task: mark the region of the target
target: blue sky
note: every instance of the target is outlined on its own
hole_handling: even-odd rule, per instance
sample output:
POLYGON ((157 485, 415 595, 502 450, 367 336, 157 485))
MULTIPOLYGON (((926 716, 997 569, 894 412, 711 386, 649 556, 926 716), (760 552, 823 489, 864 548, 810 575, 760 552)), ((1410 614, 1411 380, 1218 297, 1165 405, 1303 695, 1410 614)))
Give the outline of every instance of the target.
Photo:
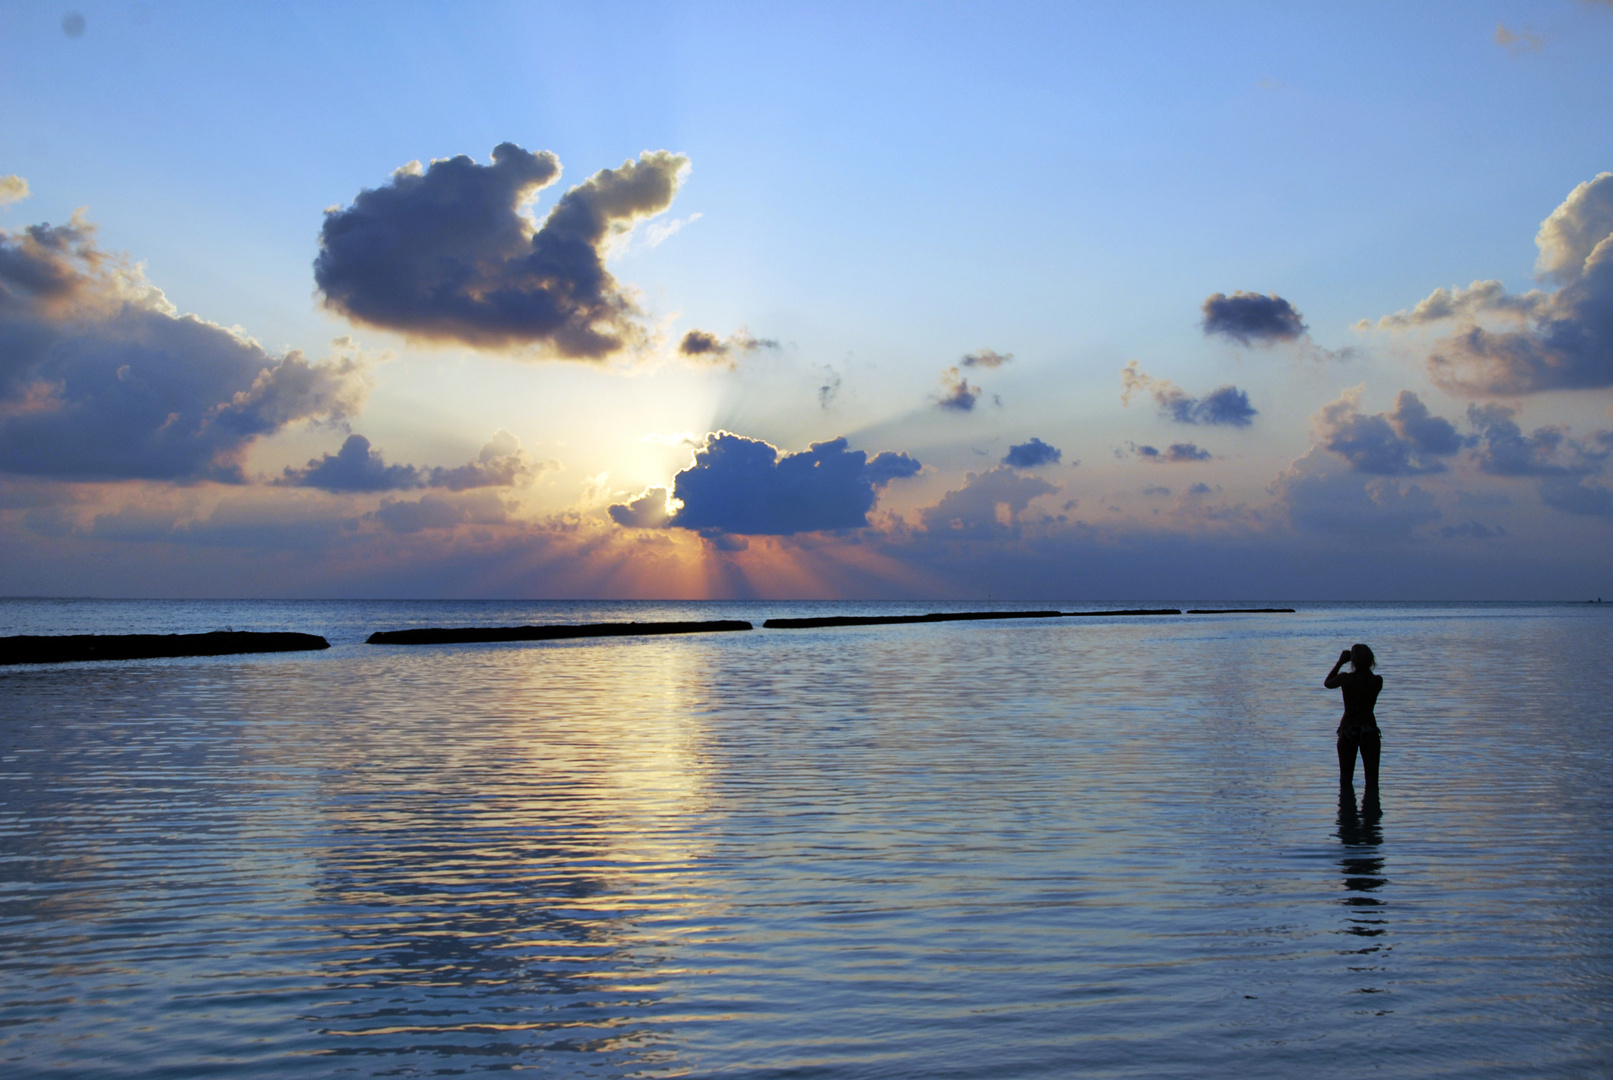
POLYGON ((1594 234, 1554 232, 1577 269, 1541 279, 1537 236, 1548 217, 1596 232, 1613 202, 1613 117, 1613 4, 1559 1, 1455 4, 820 5, 782 13, 767 5, 0 5, 0 176, 17 176, 0 221, 21 260, 28 226, 81 219, 71 311, 14 281, 0 336, 0 592, 17 593, 325 595, 1256 596, 1407 598, 1611 594, 1613 342, 1594 234), (402 239, 362 286, 377 310, 406 310, 386 267, 475 263, 470 232, 425 260, 418 199, 384 220, 360 214, 361 191, 397 188, 399 167, 467 154, 483 178, 504 142, 557 159, 562 173, 503 216, 535 235, 569 190, 648 151, 666 151, 672 198, 632 211, 597 248, 630 337, 608 356, 568 357, 534 325, 492 347, 476 328, 366 320, 315 283, 326 213, 402 239), (1246 336, 1206 330, 1204 303, 1242 291, 1285 304, 1294 321, 1246 336), (1499 283, 1438 319, 1377 324, 1434 293, 1480 281, 1499 283), (799 488, 788 456, 843 437, 830 486, 799 488), (183 347, 165 337, 188 314, 234 336, 183 347), (1229 385, 1249 403, 1241 422, 1190 407, 1229 385), (769 447, 775 458, 720 455, 719 431, 769 447), (1061 452, 1037 466, 1005 464, 1033 437, 1061 452), (694 329, 730 344, 726 356, 679 350, 694 329), (918 463, 895 476, 872 465, 883 452, 918 463), (1448 424, 1417 442, 1416 408, 1448 424))

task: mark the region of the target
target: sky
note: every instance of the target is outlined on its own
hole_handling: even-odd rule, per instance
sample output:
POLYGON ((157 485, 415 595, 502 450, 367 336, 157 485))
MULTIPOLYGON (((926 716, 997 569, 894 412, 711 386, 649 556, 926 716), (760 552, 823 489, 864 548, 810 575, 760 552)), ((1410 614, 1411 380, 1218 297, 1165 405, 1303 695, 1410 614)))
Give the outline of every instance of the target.
POLYGON ((175 597, 821 598, 1063 601, 1613 599, 1613 4, 1603 0, 1466 0, 1460 3, 813 4, 0 4, 0 595, 175 597))

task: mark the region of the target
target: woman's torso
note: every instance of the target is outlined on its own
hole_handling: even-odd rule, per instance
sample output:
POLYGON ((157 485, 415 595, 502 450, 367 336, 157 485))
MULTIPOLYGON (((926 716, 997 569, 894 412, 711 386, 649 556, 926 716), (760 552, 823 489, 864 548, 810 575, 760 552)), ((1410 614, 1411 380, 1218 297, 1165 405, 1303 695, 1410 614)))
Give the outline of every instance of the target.
POLYGON ((1376 730, 1375 705, 1383 684, 1382 678, 1369 672, 1352 672, 1344 676, 1340 682, 1344 704, 1344 712, 1339 730, 1356 729, 1376 730))

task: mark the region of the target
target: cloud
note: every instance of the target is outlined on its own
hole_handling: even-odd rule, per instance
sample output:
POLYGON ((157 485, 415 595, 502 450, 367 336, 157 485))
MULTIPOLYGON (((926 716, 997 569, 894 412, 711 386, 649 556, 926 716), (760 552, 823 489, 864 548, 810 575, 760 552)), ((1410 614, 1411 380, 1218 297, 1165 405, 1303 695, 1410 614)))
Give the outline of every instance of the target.
POLYGON ((1131 360, 1122 369, 1122 405, 1129 405, 1132 396, 1140 390, 1151 395, 1162 413, 1179 423, 1248 427, 1259 412, 1249 404, 1247 393, 1230 384, 1223 385, 1201 398, 1194 398, 1170 380, 1152 378, 1141 371, 1137 361, 1131 360))
POLYGON ((828 409, 831 403, 838 394, 842 384, 842 376, 831 367, 826 367, 825 381, 819 386, 817 394, 820 408, 828 409))
MULTIPOLYGON (((680 504, 664 524, 711 534, 779 535, 866 527, 879 490, 894 479, 912 476, 920 470, 920 463, 904 453, 884 452, 871 459, 862 451, 849 450, 844 437, 811 445, 805 452, 785 453, 765 442, 721 431, 708 434, 703 446, 695 452, 693 463, 675 476, 671 497, 680 504)), ((611 516, 618 524, 645 525, 656 519, 656 497, 665 505, 665 497, 652 488, 635 501, 609 508, 611 516)))
POLYGON ((464 465, 451 468, 437 467, 430 469, 426 476, 427 485, 457 491, 488 487, 513 487, 530 485, 541 472, 559 468, 559 463, 554 461, 535 462, 521 447, 518 438, 500 428, 481 449, 476 459, 464 465))
POLYGON ((1263 345, 1300 338, 1307 329, 1300 314, 1290 302, 1273 293, 1268 296, 1238 290, 1230 297, 1222 293, 1212 294, 1202 304, 1204 333, 1208 335, 1220 334, 1231 338, 1246 346, 1263 345))
POLYGON ((1008 454, 1003 458, 1002 464, 1016 468, 1033 468, 1045 465, 1056 464, 1061 460, 1062 451, 1033 436, 1028 442, 1010 446, 1008 454))
POLYGON ((1440 458, 1456 454, 1465 444, 1452 422, 1432 415, 1414 392, 1405 389, 1398 394, 1393 412, 1367 416, 1358 411, 1363 388, 1359 387, 1344 392, 1340 398, 1324 406, 1313 419, 1320 443, 1331 452, 1348 461, 1354 471, 1379 476, 1397 476, 1444 472, 1447 466, 1440 458))
POLYGON ((670 490, 660 487, 650 487, 639 497, 624 504, 611 505, 608 509, 609 516, 620 526, 636 528, 661 528, 670 525, 673 510, 669 504, 670 490))
POLYGON ((0 175, 0 206, 28 198, 31 193, 27 181, 19 175, 0 175))
POLYGON ((1526 437, 1515 420, 1516 410, 1505 406, 1495 405, 1483 406, 1469 405, 1468 420, 1477 433, 1478 445, 1476 459, 1481 471, 1491 475, 1513 477, 1577 477, 1600 471, 1613 449, 1613 432, 1602 432, 1592 437, 1605 448, 1599 449, 1568 437, 1564 428, 1542 426, 1526 437))
POLYGON ((947 492, 937 504, 921 511, 921 521, 925 531, 959 538, 992 539, 1015 535, 1019 532, 1020 516, 1034 498, 1057 492, 1060 488, 1038 477, 1020 475, 1009 465, 1002 465, 982 474, 967 473, 964 488, 947 492))
POLYGON ((438 530, 451 529, 463 524, 496 525, 509 521, 507 504, 495 491, 485 491, 451 494, 428 493, 413 501, 385 497, 376 511, 367 516, 379 521, 389 531, 401 534, 412 534, 428 529, 438 530))
POLYGON ((32 225, 18 232, 0 231, 0 471, 70 479, 243 480, 239 462, 252 440, 299 421, 342 421, 357 412, 369 390, 369 360, 347 338, 336 341, 334 355, 314 362, 295 350, 275 357, 241 333, 177 311, 139 269, 95 246, 95 227, 77 214, 68 225, 32 225))
POLYGON ((1535 269, 1541 279, 1559 285, 1557 291, 1510 294, 1496 281, 1476 282, 1466 289, 1437 290, 1413 309, 1377 320, 1381 329, 1403 330, 1455 319, 1457 331, 1435 343, 1427 359, 1433 379, 1445 388, 1479 394, 1506 395, 1613 386, 1613 171, 1578 185, 1543 223, 1535 239, 1540 252, 1535 269), (1508 326, 1493 330, 1483 320, 1503 320, 1508 326))
POLYGON ((964 412, 973 410, 983 391, 979 386, 973 386, 962 376, 958 367, 951 367, 942 374, 942 392, 937 401, 937 407, 946 410, 964 412))
POLYGON ((70 11, 61 19, 61 27, 65 35, 71 38, 78 38, 83 36, 86 30, 86 20, 83 14, 77 11, 70 11))
POLYGON ((286 468, 278 483, 337 492, 372 492, 405 490, 423 487, 440 487, 456 492, 475 488, 524 486, 551 463, 535 464, 511 434, 500 429, 472 462, 453 468, 437 467, 428 469, 398 464, 388 465, 363 435, 351 434, 336 454, 324 454, 301 469, 286 468))
POLYGON ((961 361, 962 366, 973 367, 996 368, 1013 361, 1015 355, 1011 353, 999 353, 989 348, 983 348, 973 353, 965 355, 961 361))
POLYGON ((1190 442, 1172 444, 1162 451, 1151 445, 1143 445, 1131 444, 1132 449, 1138 458, 1147 463, 1158 464, 1176 464, 1197 462, 1211 459, 1212 454, 1190 442))
POLYGON ((684 334, 677 351, 684 357, 715 362, 731 361, 735 354, 754 352, 761 349, 778 349, 780 344, 775 340, 755 338, 746 331, 742 330, 724 339, 705 331, 693 329, 684 334))
POLYGON ((1314 447, 1277 477, 1269 487, 1295 527, 1325 533, 1340 539, 1369 542, 1402 539, 1441 517, 1432 494, 1415 484, 1406 484, 1388 477, 1374 477, 1363 481, 1357 473, 1338 470, 1337 462, 1320 447, 1314 447))
POLYGON ((1568 513, 1585 516, 1613 517, 1613 490, 1584 480, 1551 479, 1541 483, 1540 494, 1543 502, 1551 507, 1568 513))
POLYGON ((494 148, 491 165, 480 165, 465 155, 402 168, 383 186, 362 191, 349 207, 326 211, 314 274, 327 306, 356 321, 420 337, 492 348, 530 345, 562 359, 600 360, 647 339, 636 304, 604 267, 604 248, 640 221, 668 208, 689 165, 686 156, 650 150, 614 169, 602 170, 562 196, 540 228, 521 213, 522 206, 561 174, 558 159, 550 152, 531 153, 508 141, 494 148))
POLYGON ((1537 52, 1542 48, 1543 40, 1530 31, 1513 32, 1498 22, 1494 37, 1495 42, 1514 56, 1537 52))

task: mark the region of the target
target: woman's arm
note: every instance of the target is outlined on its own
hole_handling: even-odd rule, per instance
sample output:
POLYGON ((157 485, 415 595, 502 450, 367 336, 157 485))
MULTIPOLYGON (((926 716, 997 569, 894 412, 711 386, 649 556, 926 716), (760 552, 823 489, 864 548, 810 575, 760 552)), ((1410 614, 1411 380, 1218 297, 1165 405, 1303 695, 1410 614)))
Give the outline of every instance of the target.
POLYGON ((1337 688, 1342 685, 1341 668, 1353 658, 1350 650, 1344 650, 1324 681, 1324 687, 1330 689, 1337 688))

